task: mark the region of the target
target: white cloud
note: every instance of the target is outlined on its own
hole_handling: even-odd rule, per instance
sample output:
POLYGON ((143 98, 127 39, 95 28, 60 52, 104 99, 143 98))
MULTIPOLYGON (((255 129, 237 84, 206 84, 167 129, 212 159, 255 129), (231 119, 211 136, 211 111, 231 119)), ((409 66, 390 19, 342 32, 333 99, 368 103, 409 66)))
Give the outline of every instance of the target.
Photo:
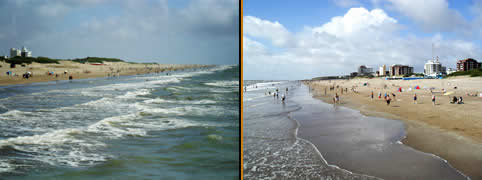
POLYGON ((390 7, 408 17, 412 19, 421 26, 424 30, 431 31, 451 31, 462 30, 465 34, 470 30, 470 26, 461 14, 457 11, 453 9, 449 8, 449 3, 445 0, 422 0, 424 1, 416 0, 388 0, 392 3, 390 7))
POLYGON ((299 79, 310 78, 314 76, 331 75, 340 75, 355 71, 357 66, 364 64, 372 66, 398 64, 406 64, 414 66, 416 71, 423 71, 423 65, 431 56, 431 44, 436 43, 436 52, 442 62, 449 67, 454 67, 457 59, 469 57, 480 58, 480 51, 470 42, 459 40, 445 40, 441 34, 436 34, 432 37, 418 37, 411 34, 402 36, 398 33, 401 27, 395 18, 388 16, 382 9, 376 9, 369 11, 363 8, 352 8, 343 16, 333 18, 328 22, 317 27, 306 27, 302 32, 289 32, 282 24, 261 19, 253 16, 245 17, 244 24, 244 42, 243 47, 246 79, 262 79, 266 77, 280 79, 294 78, 299 79), (273 66, 278 67, 275 72, 282 72, 287 77, 272 76, 268 70, 273 70, 273 66), (262 40, 266 40, 276 48, 269 48, 269 45, 247 38, 247 36, 262 40), (290 45, 278 42, 280 39, 289 39, 290 45), (299 72, 293 71, 298 68, 299 72))
POLYGON ((313 28, 313 31, 318 32, 325 32, 336 36, 340 36, 344 37, 358 34, 362 31, 365 31, 365 33, 375 33, 379 34, 390 33, 398 28, 396 20, 388 16, 384 11, 380 9, 376 9, 369 11, 364 8, 352 8, 342 17, 335 17, 331 19, 331 21, 321 26, 322 27, 313 28))
POLYGON ((288 43, 291 36, 290 32, 282 25, 278 22, 272 22, 265 20, 260 19, 252 16, 245 16, 243 19, 243 33, 248 35, 253 36, 264 38, 271 40, 275 45, 280 46, 284 46, 288 43))

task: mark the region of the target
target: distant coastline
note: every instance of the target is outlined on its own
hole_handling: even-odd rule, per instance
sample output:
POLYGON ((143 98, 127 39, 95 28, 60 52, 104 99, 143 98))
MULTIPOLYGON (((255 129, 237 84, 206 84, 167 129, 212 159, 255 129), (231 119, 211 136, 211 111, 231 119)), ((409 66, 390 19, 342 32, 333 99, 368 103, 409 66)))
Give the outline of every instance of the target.
POLYGON ((15 57, 10 59, 0 58, 0 86, 7 85, 33 83, 60 80, 68 80, 70 76, 74 79, 79 79, 105 77, 109 77, 153 73, 162 73, 170 71, 207 67, 214 66, 212 65, 188 64, 169 64, 147 63, 127 62, 123 60, 112 58, 86 57, 86 58, 68 60, 54 59, 43 57, 39 57, 35 58, 31 57, 15 57), (21 76, 26 73, 30 73, 32 75, 28 79, 21 76))

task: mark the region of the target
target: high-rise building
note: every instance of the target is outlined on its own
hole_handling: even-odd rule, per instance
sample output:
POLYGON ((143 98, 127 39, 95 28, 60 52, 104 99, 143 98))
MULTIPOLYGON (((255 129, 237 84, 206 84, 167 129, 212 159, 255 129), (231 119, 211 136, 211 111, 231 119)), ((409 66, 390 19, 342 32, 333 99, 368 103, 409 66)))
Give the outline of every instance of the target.
POLYGON ((364 65, 363 65, 359 67, 358 70, 358 75, 360 76, 365 75, 369 75, 373 73, 373 68, 368 67, 364 65))
POLYGON ((481 67, 481 63, 477 62, 477 61, 471 58, 469 58, 462 60, 458 60, 457 63, 457 71, 468 71, 474 69, 480 68, 481 67))
POLYGON ((386 76, 387 75, 386 72, 386 65, 382 65, 384 66, 380 66, 379 69, 379 74, 377 75, 382 76, 386 76))
POLYGON ((12 58, 17 56, 21 56, 21 51, 15 48, 11 48, 10 53, 10 58, 12 58))
POLYGON ((436 60, 428 60, 424 67, 424 75, 429 76, 435 76, 439 75, 444 72, 442 68, 442 66, 437 56, 436 60))
POLYGON ((31 57, 31 53, 32 55, 31 51, 30 51, 25 47, 23 47, 21 52, 21 56, 24 57, 31 57))
POLYGON ((395 65, 390 66, 389 71, 389 75, 392 76, 398 76, 412 74, 413 72, 413 67, 412 67, 405 65, 393 64, 395 65))

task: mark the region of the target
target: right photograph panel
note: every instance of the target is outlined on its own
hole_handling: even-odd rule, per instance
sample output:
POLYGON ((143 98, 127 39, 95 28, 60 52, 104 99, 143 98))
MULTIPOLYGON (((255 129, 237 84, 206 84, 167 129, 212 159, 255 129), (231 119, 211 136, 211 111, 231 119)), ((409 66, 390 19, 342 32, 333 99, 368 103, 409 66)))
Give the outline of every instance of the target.
POLYGON ((244 0, 243 5, 243 52, 243 143, 243 179, 250 179, 429 179, 482 179, 482 33, 482 1, 460 1, 434 0, 429 2, 409 0, 369 1, 354 0, 332 1, 264 1, 244 0))

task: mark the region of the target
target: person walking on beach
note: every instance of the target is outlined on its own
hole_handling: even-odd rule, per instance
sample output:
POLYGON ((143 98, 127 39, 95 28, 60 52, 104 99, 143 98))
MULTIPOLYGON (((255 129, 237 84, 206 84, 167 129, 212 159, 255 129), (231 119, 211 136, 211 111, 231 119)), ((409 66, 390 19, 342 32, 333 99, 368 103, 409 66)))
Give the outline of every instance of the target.
POLYGON ((374 95, 373 91, 371 91, 371 101, 373 101, 374 95))
POLYGON ((381 99, 381 92, 378 93, 378 98, 381 99))
POLYGON ((338 103, 339 103, 339 96, 336 92, 335 94, 335 102, 338 103))
POLYGON ((417 105, 417 96, 415 92, 413 99, 415 105, 416 103, 417 105))
POLYGON ((392 99, 395 100, 396 100, 396 95, 393 93, 391 93, 394 98, 392 99))
POLYGON ((388 107, 390 104, 391 99, 389 95, 386 97, 386 102, 388 107))
POLYGON ((284 103, 285 99, 285 95, 283 93, 281 98, 283 103, 284 103))
POLYGON ((436 101, 435 95, 432 95, 432 101, 434 107, 435 105, 435 99, 436 101))

